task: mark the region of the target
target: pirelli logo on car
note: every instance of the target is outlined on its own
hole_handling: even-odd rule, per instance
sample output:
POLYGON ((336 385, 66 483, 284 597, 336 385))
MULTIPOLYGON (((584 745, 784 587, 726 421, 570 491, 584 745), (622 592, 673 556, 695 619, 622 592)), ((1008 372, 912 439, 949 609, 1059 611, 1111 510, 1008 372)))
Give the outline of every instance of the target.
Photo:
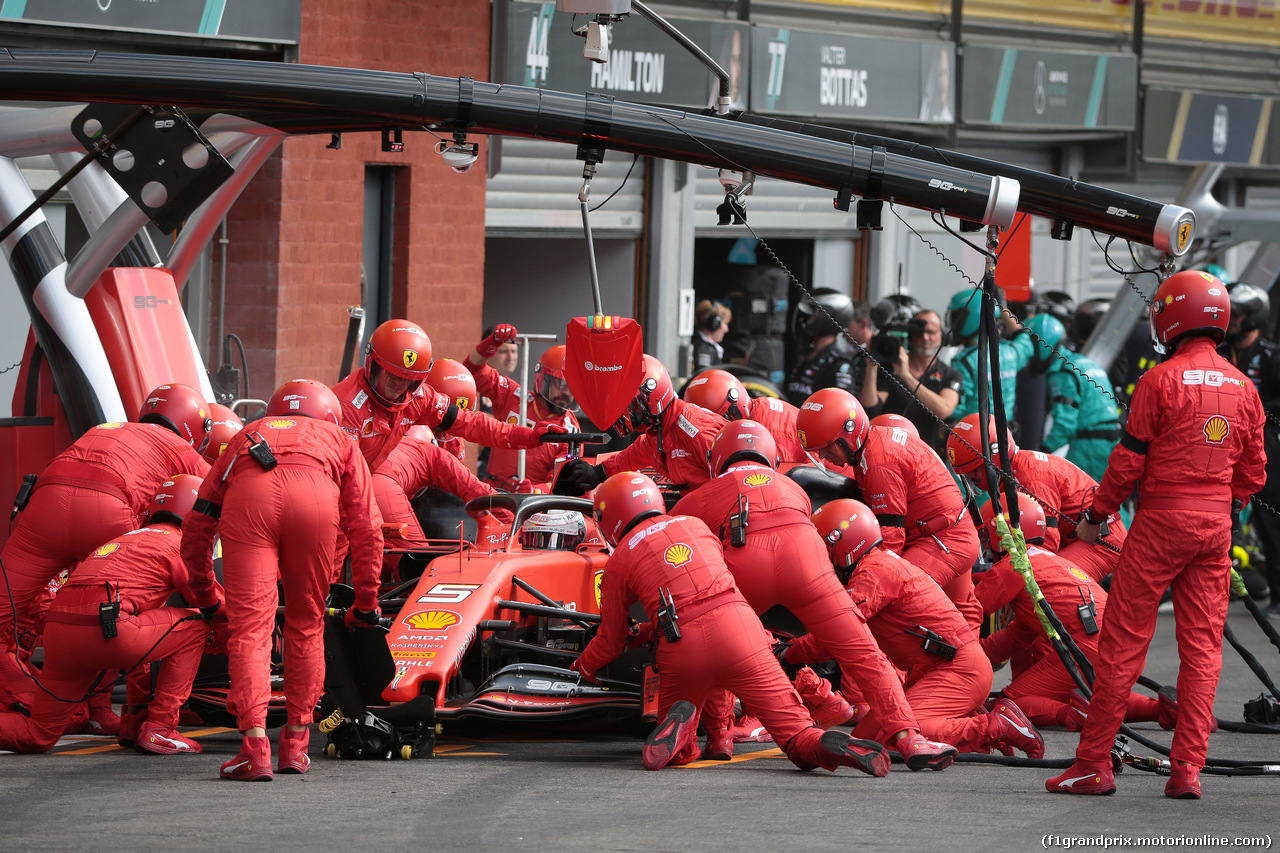
POLYGON ((436 652, 432 651, 416 651, 396 650, 393 655, 397 660, 402 659, 432 659, 436 657, 436 652))
POLYGON ((404 620, 406 625, 412 630, 437 631, 446 629, 460 622, 460 617, 455 612, 442 610, 433 610, 429 611, 421 611, 410 615, 404 620))

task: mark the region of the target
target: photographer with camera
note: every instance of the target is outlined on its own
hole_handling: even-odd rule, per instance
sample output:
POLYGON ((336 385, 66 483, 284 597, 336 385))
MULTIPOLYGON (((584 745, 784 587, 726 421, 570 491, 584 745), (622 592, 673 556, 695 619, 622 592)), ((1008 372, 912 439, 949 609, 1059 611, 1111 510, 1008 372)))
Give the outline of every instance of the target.
POLYGON ((884 300, 873 309, 873 315, 885 314, 881 330, 870 342, 868 349, 873 358, 868 374, 868 384, 878 381, 878 363, 892 369, 898 383, 887 378, 876 383, 881 412, 902 415, 914 423, 922 438, 936 451, 941 451, 946 439, 935 418, 946 419, 951 415, 959 400, 963 377, 959 372, 938 358, 942 343, 942 322, 937 312, 904 302, 884 300))

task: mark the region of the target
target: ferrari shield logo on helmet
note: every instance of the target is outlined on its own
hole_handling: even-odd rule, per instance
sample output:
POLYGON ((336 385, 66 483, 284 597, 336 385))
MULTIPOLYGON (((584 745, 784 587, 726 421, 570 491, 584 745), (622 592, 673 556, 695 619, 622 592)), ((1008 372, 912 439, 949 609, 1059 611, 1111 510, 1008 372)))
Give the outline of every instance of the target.
POLYGON ((406 369, 412 369, 418 358, 418 352, 413 350, 407 349, 403 351, 403 364, 406 369))
POLYGON ((1210 444, 1222 444, 1230 430, 1229 422, 1222 415, 1215 415, 1207 420, 1203 427, 1203 433, 1210 444))

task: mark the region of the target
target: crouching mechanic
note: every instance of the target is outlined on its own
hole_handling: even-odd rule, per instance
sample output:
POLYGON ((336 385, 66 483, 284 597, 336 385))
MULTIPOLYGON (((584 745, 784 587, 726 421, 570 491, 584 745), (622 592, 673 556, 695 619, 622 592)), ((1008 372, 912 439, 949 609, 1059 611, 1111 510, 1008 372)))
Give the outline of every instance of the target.
POLYGON ((804 770, 850 766, 876 776, 888 775, 889 759, 879 742, 854 739, 839 730, 822 731, 815 726, 770 650, 770 639, 746 600, 740 595, 725 565, 719 541, 703 522, 695 518, 663 514, 663 496, 652 480, 636 472, 624 472, 611 476, 594 493, 594 513, 602 535, 613 549, 605 568, 600 587, 602 620, 598 632, 571 667, 586 679, 596 681, 596 671, 620 654, 627 639, 631 604, 640 601, 650 621, 658 625, 656 659, 659 676, 659 725, 644 743, 643 760, 647 770, 693 762, 700 754, 697 744, 698 711, 713 689, 722 688, 739 696, 747 712, 759 717, 792 762, 804 770))
POLYGON ((1221 666, 1222 631, 1228 603, 1232 526, 1239 512, 1265 482, 1262 405, 1255 385, 1214 351, 1229 326, 1230 304, 1225 284, 1206 272, 1191 270, 1172 274, 1155 292, 1149 324, 1158 350, 1173 354, 1139 378, 1124 432, 1083 522, 1077 528, 1079 539, 1093 541, 1100 521, 1115 512, 1137 483, 1140 502, 1111 585, 1112 613, 1102 630, 1092 704, 1071 769, 1045 783, 1050 792, 1108 794, 1116 789, 1108 756, 1127 705, 1127 695, 1142 669, 1164 590, 1172 583, 1177 645, 1180 661, 1177 689, 1180 723, 1170 749, 1172 772, 1164 792, 1171 798, 1200 798, 1199 769, 1204 765, 1213 718, 1212 708, 1221 666))
POLYGON ((278 769, 280 773, 305 773, 309 766, 307 747, 314 709, 324 687, 323 610, 331 581, 335 580, 333 553, 340 528, 351 542, 355 606, 347 611, 347 624, 377 624, 379 613, 377 597, 382 554, 381 518, 373 500, 369 471, 356 446, 339 427, 341 404, 330 388, 312 380, 293 380, 282 385, 270 399, 265 417, 246 426, 213 466, 187 524, 182 548, 196 602, 206 614, 218 612, 211 557, 214 535, 221 535, 228 635, 227 648, 231 685, 227 703, 236 715, 243 739, 239 754, 221 766, 221 778, 242 781, 270 780, 273 776, 265 727, 270 688, 271 637, 279 601, 277 578, 284 584, 284 686, 288 725, 281 730, 278 769))
POLYGON ((729 420, 748 419, 764 425, 774 437, 779 453, 780 463, 809 463, 809 458, 797 440, 795 424, 799 409, 785 400, 766 396, 752 398, 739 379, 727 371, 719 369, 705 370, 688 382, 683 393, 684 399, 688 402, 714 412, 729 420))
MULTIPOLYGON (((772 436, 760 423, 746 420, 731 422, 719 431, 707 456, 713 479, 682 499, 672 509, 673 514, 699 517, 719 538, 724 549, 724 559, 738 589, 758 615, 777 605, 785 606, 830 653, 839 662, 844 680, 857 684, 872 710, 866 730, 884 734, 876 739, 899 751, 910 769, 946 769, 958 753, 949 743, 934 743, 921 735, 896 673, 874 640, 862 614, 854 607, 827 566, 826 549, 811 520, 810 498, 798 484, 776 472, 777 450, 772 436)), ((729 729, 731 706, 724 702, 724 694, 716 694, 704 709, 704 725, 711 741, 717 738, 731 751, 729 729)))
MULTIPOLYGON (((464 364, 474 377, 479 395, 491 399, 493 416, 502 422, 513 424, 520 423, 520 405, 523 397, 526 407, 524 426, 553 422, 567 432, 580 433, 580 426, 575 414, 577 405, 564 374, 565 345, 556 345, 545 351, 535 366, 533 393, 529 393, 487 363, 503 344, 515 339, 517 331, 513 325, 499 325, 466 357, 464 364)), ((500 447, 492 448, 484 477, 490 484, 508 491, 528 491, 527 482, 536 486, 552 482, 557 459, 567 453, 567 444, 548 443, 526 452, 524 483, 518 476, 518 451, 500 447)))
MULTIPOLYGON (((1076 536, 1077 523, 1087 506, 1091 505, 1098 483, 1078 466, 1059 456, 1020 449, 1008 433, 1010 466, 1018 485, 1037 498, 1046 514, 1045 549, 1053 552, 1082 570, 1097 582, 1112 574, 1118 562, 1127 531, 1118 511, 1108 517, 1106 533, 1093 542, 1082 541, 1076 536)), ((957 422, 947 441, 947 456, 954 470, 985 493, 988 488, 988 469, 982 454, 976 449, 981 445, 978 416, 976 412, 957 422)), ((998 460, 994 416, 988 416, 990 444, 988 459, 998 460)))
MULTIPOLYGON (((78 704, 87 694, 103 688, 104 677, 122 668, 129 671, 128 691, 134 714, 125 713, 120 736, 141 752, 167 755, 201 753, 201 745, 177 732, 179 709, 188 696, 211 630, 197 609, 163 606, 174 592, 193 597, 180 553, 183 520, 194 503, 202 480, 194 475, 178 475, 160 485, 145 514, 145 525, 103 544, 78 565, 49 608, 44 636, 45 658, 30 718, 15 711, 0 713, 0 749, 27 752, 46 752, 60 739, 78 704), (146 664, 163 659, 152 699, 144 706, 151 684, 146 664), (104 617, 102 604, 111 606, 104 617)), ((218 601, 223 593, 215 580, 206 592, 218 601)))
MULTIPOLYGON (((993 663, 1003 662, 1019 651, 1030 650, 1002 695, 1017 702, 1035 725, 1059 725, 1078 730, 1088 712, 1088 705, 1076 692, 1077 685, 1046 637, 1023 578, 1004 551, 1003 541, 997 530, 992 502, 988 502, 981 513, 993 553, 1005 556, 983 575, 976 591, 987 615, 1011 604, 1015 616, 1008 626, 981 640, 982 649, 993 663)), ((1096 666, 1098 662, 1098 632, 1105 622, 1108 594, 1082 570, 1043 548, 1046 518, 1042 507, 1031 497, 1019 493, 1020 524, 1033 574, 1042 594, 1087 659, 1096 666)), ((1171 728, 1177 723, 1177 704, 1130 692, 1126 700, 1125 722, 1159 721, 1163 728, 1171 728)), ((1002 494, 1001 508, 1008 508, 1002 494)))
POLYGON ((886 548, 897 552, 936 581, 975 631, 981 623, 981 609, 973 594, 972 567, 980 555, 980 545, 959 489, 939 457, 925 442, 901 428, 872 428, 860 403, 848 392, 832 388, 817 392, 802 406, 796 422, 801 446, 840 471, 853 476, 880 523, 886 548))
MULTIPOLYGON (((852 499, 832 500, 813 515, 813 522, 826 544, 836 577, 846 588, 890 662, 906 673, 904 692, 924 736, 952 743, 963 752, 988 752, 994 748, 1009 756, 1015 747, 1034 759, 1044 757, 1044 742, 1035 728, 1012 700, 1000 700, 989 713, 974 713, 987 700, 994 673, 971 628, 933 580, 894 552, 881 548, 880 525, 868 506, 852 499)), ((831 656, 815 635, 800 638, 787 652, 787 659, 801 662, 821 660, 831 656)), ((863 719, 853 731, 857 737, 875 736, 874 720, 863 719)))

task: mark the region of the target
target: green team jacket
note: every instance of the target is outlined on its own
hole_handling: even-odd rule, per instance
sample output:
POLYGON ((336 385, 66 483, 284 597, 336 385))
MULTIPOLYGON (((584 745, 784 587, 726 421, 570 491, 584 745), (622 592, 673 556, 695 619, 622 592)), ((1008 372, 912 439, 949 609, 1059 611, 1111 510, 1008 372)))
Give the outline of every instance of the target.
MULTIPOLYGON (((1011 340, 1001 342, 999 348, 999 372, 1006 418, 1013 419, 1017 373, 1027 365, 1035 352, 1035 344, 1030 334, 1020 333, 1011 340)), ((978 351, 975 345, 964 348, 952 359, 952 366, 960 372, 963 380, 959 403, 951 417, 953 421, 978 411, 977 389, 978 361, 978 351)))
MULTIPOLYGON (((1043 450, 1052 452, 1073 440, 1078 434, 1096 431, 1113 431, 1119 428, 1116 405, 1110 380, 1106 371, 1082 354, 1063 350, 1055 360, 1046 377, 1050 404, 1049 416, 1052 422, 1043 443, 1043 450)), ((1114 445, 1116 438, 1110 438, 1107 442, 1108 448, 1114 445)))

